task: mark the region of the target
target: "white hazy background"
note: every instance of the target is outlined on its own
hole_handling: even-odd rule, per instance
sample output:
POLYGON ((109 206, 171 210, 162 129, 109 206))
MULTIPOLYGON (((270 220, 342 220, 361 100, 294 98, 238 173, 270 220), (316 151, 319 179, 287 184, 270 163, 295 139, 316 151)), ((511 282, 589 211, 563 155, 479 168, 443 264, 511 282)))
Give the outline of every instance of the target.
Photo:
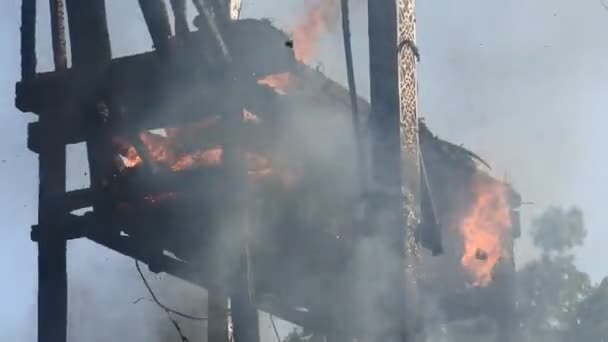
MULTIPOLYGON (((608 31, 608 12, 599 1, 533 0, 490 1, 486 0, 430 0, 417 2, 418 42, 423 58, 419 66, 420 109, 433 131, 444 138, 472 149, 491 163, 496 175, 510 180, 527 200, 536 204, 524 208, 524 231, 530 218, 551 204, 578 205, 583 209, 589 234, 585 246, 577 252, 577 264, 597 281, 608 273, 603 261, 608 259, 606 220, 602 213, 608 186, 604 179, 608 162, 603 153, 608 144, 608 137, 603 131, 608 124, 604 111, 608 108, 608 66, 608 44, 604 39, 608 31)), ((37 246, 29 240, 29 227, 36 222, 37 190, 37 157, 26 149, 26 125, 36 118, 13 109, 14 84, 19 78, 19 48, 20 0, 4 0, 0 12, 0 128, 0 215, 2 219, 0 245, 0 267, 2 278, 0 289, 0 341, 35 341, 36 271, 37 246)), ((76 241, 69 244, 70 316, 70 336, 72 341, 158 341, 159 330, 171 329, 170 323, 162 321, 164 313, 148 302, 132 304, 135 299, 146 295, 130 260, 83 241, 76 241)), ((135 0, 107 0, 115 56, 150 49, 151 44, 141 21, 123 21, 138 15, 135 0)), ((243 16, 272 18, 277 26, 289 30, 305 12, 306 0, 244 0, 243 16)), ((358 87, 363 97, 369 97, 366 5, 363 0, 353 0, 351 20, 358 87)), ((338 23, 334 31, 322 39, 318 63, 332 77, 346 83, 342 43, 338 23)), ((39 1, 39 70, 51 70, 48 1, 39 1)), ((162 296, 167 303, 187 301, 205 303, 204 294, 165 276, 162 296)), ((86 160, 80 150, 69 164, 69 183, 73 188, 86 184, 83 170, 86 160)), ((525 235, 518 247, 518 264, 522 264, 534 255, 529 240, 525 235)), ((274 337, 266 321, 263 332, 267 340, 274 337)), ((187 328, 191 331, 202 327, 194 325, 187 328)))

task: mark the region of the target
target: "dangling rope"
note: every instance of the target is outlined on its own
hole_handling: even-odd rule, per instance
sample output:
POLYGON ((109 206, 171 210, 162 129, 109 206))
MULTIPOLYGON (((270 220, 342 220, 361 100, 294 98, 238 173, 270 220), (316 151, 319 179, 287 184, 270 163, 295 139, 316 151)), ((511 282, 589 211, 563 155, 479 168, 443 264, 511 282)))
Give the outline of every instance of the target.
POLYGON ((361 131, 359 119, 358 99, 354 74, 354 67, 352 53, 351 36, 349 18, 349 7, 348 0, 341 0, 341 8, 342 22, 343 38, 346 62, 347 73, 347 77, 352 113, 352 120, 356 146, 358 173, 360 180, 360 186, 362 191, 365 192, 365 163, 363 151, 363 146, 361 136, 361 131))

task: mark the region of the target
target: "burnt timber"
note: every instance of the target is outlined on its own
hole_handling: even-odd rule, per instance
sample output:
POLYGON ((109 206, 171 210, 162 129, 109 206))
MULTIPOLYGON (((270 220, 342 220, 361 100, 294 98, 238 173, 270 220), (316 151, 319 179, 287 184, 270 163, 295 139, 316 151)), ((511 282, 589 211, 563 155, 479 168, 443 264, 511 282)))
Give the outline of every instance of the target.
MULTIPOLYGON (((66 239, 85 238, 147 264, 152 272, 165 272, 208 289, 214 305, 221 309, 230 295, 238 306, 232 308, 236 342, 257 341, 256 307, 320 333, 346 339, 370 335, 374 340, 383 339, 382 328, 357 324, 362 320, 348 298, 362 289, 351 289, 353 246, 362 236, 370 235, 370 220, 357 218, 356 209, 362 197, 347 191, 339 198, 320 200, 326 195, 316 177, 344 178, 339 169, 327 174, 307 167, 305 181, 294 189, 284 190, 275 179, 248 185, 236 152, 226 152, 236 162, 218 167, 152 173, 142 167, 132 172, 120 173, 113 164, 112 137, 127 137, 135 144, 139 132, 161 128, 192 125, 218 114, 228 123, 208 138, 225 145, 236 144, 231 137, 259 149, 271 148, 286 128, 286 118, 298 117, 313 104, 317 110, 347 120, 351 109, 348 91, 319 72, 296 63, 292 50, 285 47, 288 37, 266 21, 218 19, 215 24, 199 12, 198 31, 172 35, 159 1, 140 1, 156 49, 152 52, 112 59, 103 0, 88 1, 56 1, 52 11, 55 70, 47 73, 35 73, 35 1, 23 0, 22 79, 16 86, 16 105, 21 111, 35 113, 40 119, 28 127, 28 147, 40 157, 39 223, 32 227, 31 237, 39 246, 38 342, 66 342, 67 308, 66 239), (227 219, 244 208, 242 192, 259 199, 253 208, 266 224, 253 228, 256 238, 247 242, 254 252, 253 266, 243 266, 241 246, 228 245, 221 229, 228 223, 237 227, 230 234, 244 240, 240 225, 227 219), (66 193, 66 145, 86 142, 92 187, 66 193), (261 77, 287 72, 295 76, 286 96, 257 83, 261 77), (234 119, 244 107, 269 124, 246 130, 234 119), (65 33, 60 24, 67 10, 73 66, 66 68, 65 33), (302 215, 296 208, 316 209, 317 215, 302 215), (149 201, 150 194, 177 194, 149 201), (71 212, 90 207, 92 211, 80 216, 71 212), (252 267, 254 279, 245 276, 245 267, 252 267), (327 218, 338 216, 338 224, 327 218)), ((392 58, 395 47, 376 37, 382 30, 377 19, 370 19, 372 41, 376 45, 372 63, 372 102, 357 99, 363 123, 372 130, 372 137, 373 176, 387 188, 399 188, 399 136, 396 113, 396 84, 392 58)), ((464 182, 478 169, 469 153, 435 137, 422 124, 420 142, 423 154, 428 155, 431 183, 446 181, 446 164, 461 174, 464 182)), ((430 223, 434 215, 449 217, 455 199, 446 193, 439 213, 423 214, 421 243, 438 254, 442 249, 442 227, 430 223)), ((401 321, 401 298, 384 314, 391 322, 388 334, 406 340, 401 321)), ((364 193, 364 200, 400 213, 398 197, 390 193, 364 193)), ((209 328, 209 340, 217 341, 226 335, 226 319, 220 315, 209 328)), ((391 223, 384 241, 400 241, 400 218, 391 223)), ((289 162, 315 165, 316 160, 300 155, 289 157, 289 162)), ((374 10, 378 16, 388 10, 393 15, 394 8, 377 6, 374 10)), ((392 295, 402 296, 402 285, 395 281, 392 295)), ((477 314, 484 309, 482 304, 470 310, 477 314)), ((477 294, 456 295, 457 301, 477 294)), ((443 295, 451 291, 432 289, 443 295)))

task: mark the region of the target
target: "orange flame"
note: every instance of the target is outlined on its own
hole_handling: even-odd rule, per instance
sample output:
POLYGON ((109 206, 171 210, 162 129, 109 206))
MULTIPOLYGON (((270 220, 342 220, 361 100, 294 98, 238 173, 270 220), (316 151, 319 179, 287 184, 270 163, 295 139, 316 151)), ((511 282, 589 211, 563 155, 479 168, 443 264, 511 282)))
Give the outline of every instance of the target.
POLYGON ((286 95, 289 89, 291 80, 291 75, 288 71, 283 73, 271 74, 257 81, 258 85, 263 85, 272 88, 277 93, 281 95, 286 95))
POLYGON ((509 231, 511 224, 510 209, 508 203, 506 185, 479 174, 473 181, 473 193, 475 197, 475 201, 460 228, 464 241, 464 251, 461 261, 463 266, 473 278, 473 286, 486 286, 492 281, 492 273, 502 254, 502 240, 505 233, 509 231))
POLYGON ((310 63, 317 53, 317 47, 318 41, 321 35, 326 32, 330 19, 336 15, 338 7, 338 0, 320 0, 306 15, 300 23, 294 28, 292 35, 293 39, 295 56, 298 61, 302 63, 310 63))
MULTIPOLYGON (((137 168, 144 163, 144 159, 155 167, 171 171, 180 171, 193 168, 222 166, 223 160, 223 147, 219 144, 212 145, 204 144, 200 148, 200 140, 213 140, 208 137, 213 135, 212 129, 220 124, 219 118, 214 118, 182 127, 164 129, 164 134, 158 134, 147 131, 141 132, 138 137, 145 151, 145 159, 140 155, 134 146, 129 143, 126 139, 118 137, 113 138, 113 143, 120 157, 118 166, 120 170, 137 168), (191 146, 193 142, 199 142, 198 148, 191 146)), ((292 186, 294 182, 293 176, 286 170, 274 170, 270 158, 260 153, 246 152, 245 154, 250 180, 255 181, 275 175, 286 186, 292 186)), ((242 116, 244 122, 250 124, 259 124, 262 119, 244 108, 242 116)))

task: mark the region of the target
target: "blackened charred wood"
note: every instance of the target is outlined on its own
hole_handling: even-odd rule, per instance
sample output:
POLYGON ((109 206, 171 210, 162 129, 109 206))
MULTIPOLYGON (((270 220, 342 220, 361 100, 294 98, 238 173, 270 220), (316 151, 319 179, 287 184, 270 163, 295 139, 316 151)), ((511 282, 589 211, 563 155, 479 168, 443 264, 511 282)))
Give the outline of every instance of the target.
MULTIPOLYGON (((66 254, 66 239, 59 234, 55 237, 50 230, 44 233, 45 238, 38 240, 38 342, 65 342, 67 338, 67 277, 66 254)), ((66 184, 66 147, 49 134, 39 155, 39 198, 38 221, 41 226, 45 226, 62 223, 65 215, 64 196, 66 184)), ((62 135, 62 121, 53 119, 50 115, 40 118, 44 130, 62 135)))
POLYGON ((139 199, 147 195, 156 193, 183 192, 192 192, 203 191, 203 193, 216 195, 219 200, 223 199, 221 195, 226 184, 226 177, 221 168, 215 167, 216 168, 199 169, 177 172, 160 172, 152 178, 146 177, 138 177, 137 170, 133 170, 133 174, 120 177, 111 184, 108 189, 113 199, 118 202, 126 202, 139 199))
POLYGON ((62 237, 58 236, 42 240, 38 242, 38 342, 67 342, 67 291, 66 240, 62 237))
MULTIPOLYGON (((179 112, 170 112, 162 118, 152 118, 145 122, 145 116, 137 112, 129 114, 134 116, 133 124, 112 128, 109 133, 119 136, 129 133, 135 133, 150 129, 154 129, 162 127, 174 127, 182 125, 196 125, 197 122, 211 117, 208 113, 192 111, 209 102, 201 101, 179 112), (195 116, 191 114, 200 114, 195 116)), ((195 151, 205 147, 209 148, 225 143, 235 138, 229 134, 229 129, 219 128, 199 131, 200 139, 182 140, 185 146, 184 153, 195 151)), ((243 140, 255 150, 267 148, 275 142, 273 139, 275 132, 272 127, 265 124, 251 125, 243 134, 243 140)), ((65 135, 55 137, 66 144, 74 144, 86 141, 89 137, 90 131, 86 122, 80 118, 76 118, 65 127, 65 135)), ((44 134, 38 122, 28 124, 28 148, 37 154, 40 150, 44 134)), ((260 117, 271 122, 281 114, 275 109, 270 109, 267 102, 252 108, 262 110, 260 117)), ((222 110, 222 106, 219 104, 214 106, 207 105, 206 109, 222 110)), ((145 151, 145 147, 135 148, 139 151, 145 151)), ((272 101, 273 97, 271 93, 268 98, 272 101)), ((135 138, 130 141, 136 142, 139 138, 135 138)))
MULTIPOLYGON (((44 113, 46 108, 64 107, 75 99, 76 94, 94 94, 101 91, 116 97, 120 94, 119 102, 124 104, 127 110, 136 113, 139 107, 147 117, 153 117, 153 113, 148 113, 148 109, 158 107, 156 101, 163 102, 165 108, 156 111, 168 112, 179 111, 174 105, 178 104, 185 109, 191 104, 199 105, 203 99, 208 103, 200 107, 216 106, 225 93, 218 83, 223 81, 219 79, 199 79, 169 67, 161 65, 152 52, 116 59, 106 67, 106 73, 93 83, 89 82, 90 78, 78 70, 71 69, 40 74, 37 79, 18 83, 17 87, 16 107, 24 112, 44 113), (179 96, 181 101, 177 101, 175 96, 179 96)), ((243 65, 247 65, 248 75, 255 74, 260 78, 270 74, 290 71, 290 62, 270 64, 259 57, 259 66, 243 61, 243 65)), ((242 94, 251 97, 250 103, 255 104, 265 102, 259 99, 260 94, 253 89, 253 93, 242 94)), ((189 116, 199 116, 198 111, 194 111, 189 116)), ((253 111, 257 114, 263 115, 263 111, 253 111)), ((208 112, 213 112, 213 107, 208 112)))
POLYGON ((65 197, 65 201, 66 211, 72 211, 90 207, 94 205, 95 201, 95 191, 91 189, 87 188, 88 189, 80 189, 66 192, 65 197))
POLYGON ((226 42, 226 25, 223 25, 222 20, 218 20, 216 10, 210 0, 193 0, 193 3, 199 14, 195 24, 200 30, 205 30, 211 34, 215 41, 214 46, 218 47, 221 54, 221 58, 228 63, 232 61, 232 55, 226 42))
POLYGON ((51 28, 53 51, 55 69, 59 70, 67 68, 67 53, 66 48, 65 25, 65 9, 64 0, 49 0, 51 16, 51 28))
MULTIPOLYGON (((401 164, 397 48, 397 12, 397 1, 384 1, 368 0, 368 19, 370 66, 370 87, 371 111, 369 119, 370 139, 371 188, 388 193, 402 188, 401 175, 401 164)), ((412 333, 408 330, 411 319, 407 317, 406 309, 407 297, 406 266, 404 248, 406 249, 402 199, 400 195, 394 196, 387 195, 384 201, 371 212, 369 224, 374 227, 373 260, 364 260, 363 265, 383 264, 381 269, 368 269, 364 266, 360 269, 365 275, 360 277, 374 279, 373 283, 365 283, 361 288, 361 293, 355 298, 366 297, 367 307, 382 307, 375 317, 376 322, 383 322, 382 327, 366 324, 368 330, 364 333, 371 342, 390 341, 411 342, 412 333)), ((363 317, 357 317, 355 324, 365 324, 359 321, 363 317)), ((367 308, 361 308, 356 312, 365 312, 367 308)))
POLYGON ((36 0, 23 0, 21 10, 21 77, 22 81, 31 80, 35 78, 37 61, 36 54, 36 0))
POLYGON ((154 46, 159 55, 165 58, 168 57, 170 47, 169 44, 169 40, 172 35, 167 9, 163 0, 139 0, 139 4, 149 31, 154 46))
POLYGON ((66 0, 70 37, 70 43, 72 55, 72 64, 74 68, 82 69, 91 72, 98 72, 101 65, 108 62, 111 58, 111 48, 107 23, 105 4, 105 0, 91 0, 87 1, 79 0, 66 0))
MULTIPOLYGON (((87 150, 91 185, 92 189, 99 189, 110 175, 111 169, 111 158, 109 154, 105 127, 107 114, 107 105, 97 92, 95 86, 100 81, 104 67, 110 62, 112 55, 106 13, 105 0, 94 0, 90 1, 76 0, 66 0, 68 16, 73 69, 81 74, 81 78, 74 83, 71 93, 65 95, 68 118, 64 118, 66 123, 76 118, 82 117, 85 123, 83 131, 87 132, 86 146, 87 150)), ((102 212, 102 204, 97 205, 98 211, 102 212)))
POLYGON ((228 299, 226 289, 222 286, 214 286, 216 285, 207 287, 207 313, 208 311, 207 338, 208 341, 216 341, 221 342, 228 341, 228 299))
MULTIPOLYGON (((231 297, 231 309, 233 325, 233 334, 235 342, 256 342, 260 340, 258 311, 249 297, 248 292, 248 279, 242 278, 235 282, 235 286, 236 288, 231 297)), ((246 271, 241 274, 246 275, 246 271)))
POLYGON ((189 27, 187 19, 186 0, 171 0, 172 10, 174 14, 175 26, 175 36, 185 36, 189 31, 189 27))
POLYGON ((73 214, 66 215, 62 218, 61 222, 48 224, 38 224, 31 227, 31 240, 35 242, 43 241, 54 238, 62 238, 66 240, 81 238, 87 236, 87 231, 105 228, 99 224, 97 219, 92 212, 82 216, 72 215, 73 214))

